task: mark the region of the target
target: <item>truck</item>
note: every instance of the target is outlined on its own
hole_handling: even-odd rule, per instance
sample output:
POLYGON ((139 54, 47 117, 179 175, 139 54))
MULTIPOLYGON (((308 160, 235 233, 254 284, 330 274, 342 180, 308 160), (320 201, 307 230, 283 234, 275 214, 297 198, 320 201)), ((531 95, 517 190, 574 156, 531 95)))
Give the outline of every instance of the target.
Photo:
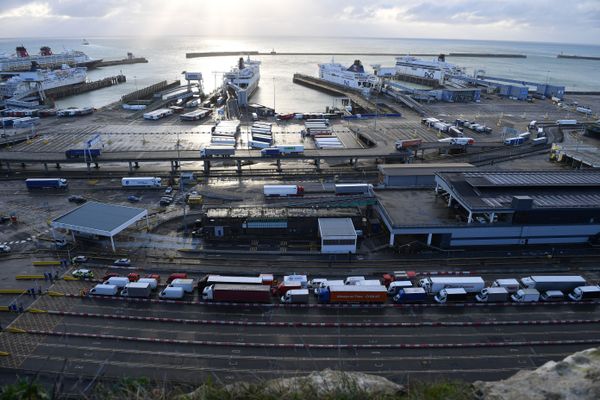
POLYGON ((273 146, 278 148, 279 149, 281 154, 302 154, 304 151, 304 145, 300 144, 294 144, 290 145, 281 145, 273 146))
POLYGON ((314 288, 314 293, 317 297, 318 296, 320 291, 326 289, 330 286, 340 286, 344 285, 344 281, 342 280, 324 280, 326 281, 322 281, 319 285, 314 288))
POLYGON ((508 138, 504 140, 504 145, 515 146, 517 146, 522 144, 525 142, 525 138, 518 136, 516 137, 508 138))
POLYGON ((419 280, 419 286, 424 288, 429 294, 435 294, 445 288, 464 288, 467 293, 476 293, 481 291, 485 286, 484 280, 480 277, 427 277, 419 280))
POLYGON ((398 281, 394 281, 389 284, 388 289, 388 293, 390 296, 394 296, 398 294, 401 289, 410 288, 413 286, 411 281, 407 280, 400 280, 398 281))
POLYGON ((150 296, 152 289, 150 282, 129 282, 121 292, 121 296, 126 297, 135 297, 146 298, 150 296))
POLYGON ((588 115, 592 115, 593 111, 590 108, 579 106, 575 108, 577 112, 590 116, 588 115))
POLYGON ((162 179, 158 177, 123 177, 121 181, 123 187, 133 187, 137 188, 146 187, 160 187, 161 185, 162 179))
POLYGON ((453 302, 464 301, 467 297, 467 293, 464 288, 444 288, 434 296, 434 300, 438 303, 443 304, 449 302, 453 302))
POLYGON ((270 288, 265 285, 242 285, 220 284, 216 284, 205 287, 202 293, 202 299, 206 301, 237 302, 267 303, 271 303, 271 297, 270 288))
POLYGON ((276 157, 280 155, 281 154, 279 148, 275 147, 269 147, 267 148, 261 149, 261 156, 264 157, 276 157))
POLYGON ((136 281, 139 283, 149 283, 152 290, 153 290, 157 289, 158 283, 156 279, 154 278, 141 278, 136 281))
POLYGON ((96 148, 94 149, 70 149, 65 151, 65 155, 67 159, 86 158, 92 158, 99 157, 101 154, 101 150, 100 148, 96 148))
POLYGON ((505 278, 501 279, 497 279, 493 282, 491 286, 494 287, 501 287, 505 288, 508 292, 509 293, 515 293, 520 287, 520 285, 517 279, 511 278, 505 278))
POLYGON ((261 285, 265 284, 262 277, 258 276, 254 277, 238 276, 209 275, 207 275, 198 281, 198 288, 200 292, 206 287, 214 284, 247 285, 261 285))
POLYGON ((293 289, 286 291, 285 295, 281 296, 281 302, 284 303, 305 304, 309 302, 309 293, 308 289, 293 289))
POLYGON ((338 195, 370 195, 373 189, 373 184, 359 183, 355 183, 353 184, 335 184, 334 186, 335 194, 338 195))
POLYGON ((252 136, 252 141, 255 142, 262 142, 272 145, 273 141, 273 139, 272 137, 268 135, 262 134, 253 133, 252 136))
POLYGON ((250 140, 249 142, 249 146, 253 149, 263 149, 271 147, 271 143, 255 140, 250 140))
POLYGON ((394 303, 416 303, 425 302, 427 299, 427 295, 426 290, 420 287, 418 288, 406 288, 400 289, 397 295, 393 297, 394 303))
POLYGON ((422 143, 422 139, 403 139, 401 140, 397 140, 395 143, 395 148, 398 150, 406 149, 420 146, 422 143))
POLYGON ((159 294, 159 298, 164 299, 181 299, 184 297, 185 293, 184 289, 180 287, 166 287, 166 288, 162 290, 159 294))
POLYGON ((465 137, 458 137, 454 138, 449 138, 439 139, 438 142, 441 143, 448 143, 452 145, 458 145, 462 146, 471 145, 475 143, 475 141, 473 138, 465 137))
POLYGON ((481 290, 475 297, 477 301, 482 302, 504 302, 508 300, 509 292, 505 287, 486 287, 481 290))
POLYGON ((574 301, 591 300, 600 298, 600 286, 579 286, 574 289, 573 292, 568 295, 569 299, 574 301))
POLYGON ((126 285, 130 283, 129 278, 120 276, 116 276, 118 277, 111 277, 104 282, 104 284, 113 285, 117 286, 119 289, 123 289, 126 285))
POLYGON ((192 279, 175 279, 168 285, 171 287, 179 287, 183 288, 186 293, 192 293, 194 289, 194 280, 192 279))
POLYGON ((68 183, 67 179, 61 178, 27 178, 25 182, 27 189, 31 190, 36 189, 68 189, 68 183))
POLYGON ((372 286, 340 285, 328 286, 327 288, 319 290, 318 301, 321 303, 385 303, 387 299, 387 291, 384 285, 372 286))
POLYGON ((572 290, 579 286, 586 286, 586 281, 582 276, 568 275, 550 275, 546 276, 541 275, 537 276, 521 277, 521 282, 524 288, 537 289, 540 293, 549 290, 560 290, 564 292, 567 292, 572 290))
POLYGON ((200 157, 206 158, 213 157, 229 157, 235 155, 235 147, 231 146, 206 145, 200 148, 200 157))
POLYGON ((264 185, 263 190, 265 197, 278 197, 299 196, 303 196, 304 192, 304 188, 302 186, 294 185, 264 185))
POLYGON ((302 288, 307 288, 308 286, 308 277, 305 275, 293 274, 291 275, 287 275, 283 277, 283 281, 286 282, 298 282, 300 283, 302 288))
POLYGON ((515 302, 538 302, 540 297, 540 294, 538 290, 534 289, 520 289, 510 297, 515 302))
POLYGON ((278 296, 284 296, 288 291, 296 289, 301 289, 303 288, 301 282, 297 281, 285 281, 280 283, 275 287, 271 288, 272 294, 278 296))
POLYGON ((540 145, 547 144, 548 140, 548 138, 546 137, 539 137, 532 140, 532 145, 540 145))
POLYGON ((556 124, 560 126, 566 126, 564 125, 570 126, 579 124, 578 123, 578 121, 573 119, 561 119, 563 120, 558 120, 557 119, 556 124))
POLYGON ((98 284, 88 292, 90 293, 88 294, 93 295, 112 296, 116 296, 119 288, 115 285, 107 284, 98 284))
POLYGON ((453 126, 452 126, 448 128, 447 133, 450 137, 460 137, 464 136, 462 131, 457 127, 453 126))

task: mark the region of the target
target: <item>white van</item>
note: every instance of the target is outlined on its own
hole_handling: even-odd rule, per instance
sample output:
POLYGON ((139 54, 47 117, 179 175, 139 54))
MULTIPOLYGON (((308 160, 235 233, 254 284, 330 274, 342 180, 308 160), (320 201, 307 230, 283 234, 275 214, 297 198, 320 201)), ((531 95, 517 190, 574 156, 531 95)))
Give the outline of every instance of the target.
POLYGON ((174 279, 169 286, 170 287, 181 287, 187 293, 192 293, 194 288, 194 280, 192 279, 174 279))
POLYGON ((513 278, 508 278, 510 279, 497 279, 492 283, 492 287, 501 287, 505 288, 508 292, 509 293, 514 293, 518 291, 520 287, 518 280, 513 278))
POLYGON ((181 287, 173 287, 169 286, 160 292, 159 297, 159 298, 164 299, 182 299, 184 296, 185 292, 183 288, 181 287))
POLYGON ((152 290, 156 290, 158 283, 156 279, 152 278, 141 278, 136 282, 141 283, 149 283, 152 290))
POLYGON ((109 279, 104 282, 104 284, 113 285, 115 285, 117 288, 122 289, 130 282, 128 278, 126 277, 110 277, 109 279))
POLYGON ((257 113, 254 113, 254 112, 250 115, 252 116, 252 120, 254 121, 258 121, 259 118, 258 117, 257 113))
POLYGON ((540 295, 540 299, 543 301, 549 302, 554 301, 560 301, 564 300, 564 295, 562 291, 558 290, 549 290, 545 292, 544 292, 540 295))
POLYGON ((93 295, 114 296, 116 295, 119 289, 116 285, 108 284, 99 284, 92 288, 89 292, 89 294, 93 295))

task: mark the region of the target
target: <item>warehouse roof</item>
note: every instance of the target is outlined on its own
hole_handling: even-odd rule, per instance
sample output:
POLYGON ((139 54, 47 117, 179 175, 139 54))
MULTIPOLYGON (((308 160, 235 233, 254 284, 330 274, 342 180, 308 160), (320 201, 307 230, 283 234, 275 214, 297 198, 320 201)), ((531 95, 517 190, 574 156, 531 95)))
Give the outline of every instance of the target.
POLYGON ((351 218, 318 218, 319 229, 320 237, 343 236, 350 236, 355 237, 357 236, 356 231, 352 222, 351 218))
POLYGON ((51 224, 53 228, 61 228, 104 236, 113 236, 130 226, 136 222, 147 216, 147 209, 138 208, 95 202, 88 202, 53 220, 51 224))
POLYGON ((443 171, 460 171, 475 167, 471 164, 467 163, 432 163, 430 164, 382 164, 378 165, 378 169, 381 174, 388 176, 401 176, 432 175, 436 172, 443 171))
POLYGON ((351 207, 343 208, 313 207, 309 208, 301 207, 288 208, 266 207, 237 207, 233 208, 223 207, 215 207, 206 209, 206 218, 231 218, 254 219, 279 219, 292 218, 315 217, 352 217, 361 216, 360 209, 351 207))

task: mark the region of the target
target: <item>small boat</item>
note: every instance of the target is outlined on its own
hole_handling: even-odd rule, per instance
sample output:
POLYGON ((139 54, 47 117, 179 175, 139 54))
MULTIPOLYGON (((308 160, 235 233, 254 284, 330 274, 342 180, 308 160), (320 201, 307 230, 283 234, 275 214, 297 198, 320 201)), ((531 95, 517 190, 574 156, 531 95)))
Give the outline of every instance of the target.
POLYGON ((84 38, 82 41, 82 45, 88 45, 90 44, 89 41, 88 41, 84 38))

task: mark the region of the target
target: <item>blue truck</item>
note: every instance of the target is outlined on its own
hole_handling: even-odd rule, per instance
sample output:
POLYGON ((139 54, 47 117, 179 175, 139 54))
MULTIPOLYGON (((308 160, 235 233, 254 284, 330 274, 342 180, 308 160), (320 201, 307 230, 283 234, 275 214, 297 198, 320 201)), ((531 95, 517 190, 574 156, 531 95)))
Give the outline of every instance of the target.
POLYGON ((281 153, 279 148, 273 147, 268 147, 270 148, 265 148, 261 150, 261 156, 264 157, 276 157, 280 155, 281 153))
POLYGON ((67 179, 61 178, 30 178, 25 180, 26 185, 27 189, 65 189, 68 187, 68 183, 67 179))
POLYGON ((89 158, 93 158, 97 157, 101 155, 101 150, 102 149, 99 148, 95 149, 70 149, 65 152, 66 158, 70 159, 75 158, 83 158, 87 157, 89 158))
POLYGON ((524 137, 516 136, 518 137, 508 138, 504 140, 504 144, 507 145, 517 146, 522 144, 525 142, 525 138, 524 137))
POLYGON ((416 303, 425 302, 427 299, 427 295, 426 291, 421 287, 416 288, 401 288, 397 295, 393 297, 394 303, 416 303))

